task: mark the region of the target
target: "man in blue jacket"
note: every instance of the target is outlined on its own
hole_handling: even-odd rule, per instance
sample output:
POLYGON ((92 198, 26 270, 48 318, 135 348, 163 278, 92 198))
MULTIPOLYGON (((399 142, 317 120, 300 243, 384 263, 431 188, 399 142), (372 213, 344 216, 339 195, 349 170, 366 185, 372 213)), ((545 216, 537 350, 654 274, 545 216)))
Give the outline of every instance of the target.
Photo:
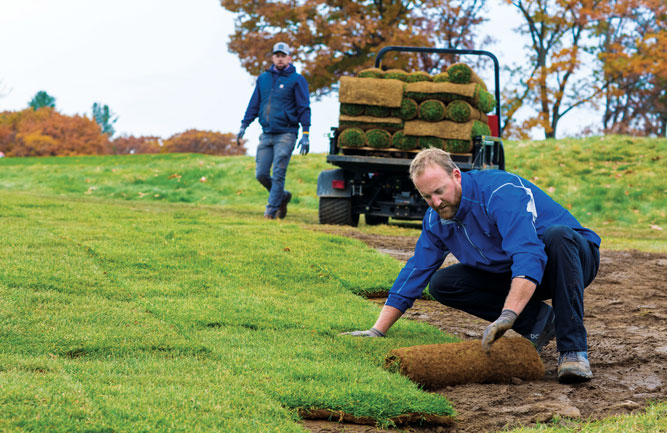
POLYGON ((411 164, 410 175, 417 189, 430 206, 423 220, 423 229, 412 257, 398 275, 375 325, 369 331, 355 331, 347 334, 374 337, 383 336, 421 294, 428 283, 431 295, 440 302, 492 322, 483 333, 482 345, 488 353, 492 344, 510 328, 532 341, 538 351, 555 336, 559 353, 558 380, 565 383, 587 381, 592 377, 587 352, 587 336, 583 321, 583 291, 595 278, 599 265, 599 236, 589 229, 582 227, 572 214, 532 183, 514 174, 497 170, 460 172, 447 153, 436 148, 421 151, 411 164), (446 256, 451 251, 460 263, 440 269, 446 256), (553 307, 542 301, 551 298, 553 307))
POLYGON ((269 192, 268 202, 264 215, 266 219, 285 218, 287 211, 287 206, 292 197, 290 192, 284 190, 286 172, 296 141, 300 123, 303 131, 301 140, 299 141, 300 153, 306 155, 309 151, 310 105, 308 84, 304 77, 297 73, 295 68, 291 63, 291 49, 285 42, 278 42, 273 47, 272 66, 258 77, 255 88, 245 113, 237 139, 238 145, 247 128, 257 117, 263 130, 256 155, 256 178, 269 192), (271 176, 271 166, 274 170, 271 176))

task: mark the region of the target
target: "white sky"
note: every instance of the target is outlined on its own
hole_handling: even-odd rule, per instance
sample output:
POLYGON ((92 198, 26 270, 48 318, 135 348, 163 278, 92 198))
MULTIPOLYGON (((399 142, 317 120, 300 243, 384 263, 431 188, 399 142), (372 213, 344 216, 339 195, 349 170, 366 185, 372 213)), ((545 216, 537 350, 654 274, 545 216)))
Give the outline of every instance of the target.
MULTIPOLYGON (((65 114, 90 114, 93 102, 106 103, 119 118, 115 126, 116 134, 155 135, 165 138, 191 128, 236 133, 256 81, 241 67, 238 58, 227 50, 228 37, 233 31, 233 15, 221 7, 218 0, 58 0, 0 0, 0 93, 9 93, 0 99, 0 111, 23 109, 38 91, 44 90, 56 98, 56 109, 65 114)), ((329 127, 337 125, 337 94, 319 101, 312 100, 311 152, 327 152, 329 127)), ((503 28, 509 31, 518 20, 509 6, 495 9, 489 29, 503 28)), ((503 64, 510 64, 506 56, 516 55, 522 41, 510 46, 502 43, 482 48, 494 52, 503 64)), ((254 154, 261 129, 255 120, 246 134, 250 154, 254 154)), ((559 137, 569 130, 566 123, 559 127, 559 137)))

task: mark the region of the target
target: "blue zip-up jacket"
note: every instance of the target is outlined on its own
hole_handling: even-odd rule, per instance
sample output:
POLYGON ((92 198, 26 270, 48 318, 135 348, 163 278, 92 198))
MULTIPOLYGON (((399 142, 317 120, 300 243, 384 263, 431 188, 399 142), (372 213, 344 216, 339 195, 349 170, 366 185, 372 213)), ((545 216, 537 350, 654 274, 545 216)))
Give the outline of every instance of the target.
POLYGON ((304 132, 309 131, 311 118, 308 84, 304 77, 297 73, 294 65, 290 64, 280 71, 273 65, 258 77, 255 88, 242 121, 242 127, 245 128, 258 117, 264 133, 284 133, 289 132, 298 133, 300 123, 304 132))
POLYGON ((422 232, 416 245, 414 255, 406 264, 399 274, 389 293, 386 304, 404 312, 413 305, 415 299, 419 297, 435 272, 439 269, 450 251, 463 264, 482 270, 499 273, 511 271, 513 277, 525 277, 539 284, 542 279, 547 258, 541 238, 547 227, 562 225, 570 227, 588 240, 600 246, 601 238, 590 229, 582 227, 572 214, 532 183, 516 175, 500 170, 462 172, 462 194, 460 207, 452 220, 441 219, 437 212, 429 208, 424 217, 422 232))

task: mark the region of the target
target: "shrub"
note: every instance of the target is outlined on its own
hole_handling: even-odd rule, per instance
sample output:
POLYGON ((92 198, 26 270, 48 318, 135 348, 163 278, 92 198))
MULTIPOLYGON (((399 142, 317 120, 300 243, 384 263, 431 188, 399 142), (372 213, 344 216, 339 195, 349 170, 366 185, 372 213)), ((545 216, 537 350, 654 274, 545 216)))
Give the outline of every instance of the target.
POLYGON ((199 153, 213 155, 241 155, 245 154, 246 150, 243 146, 236 146, 236 135, 232 133, 223 133, 212 131, 191 129, 184 132, 176 134, 164 141, 164 152, 171 153, 199 153))
POLYGON ((111 153, 116 154, 151 154, 160 153, 162 150, 162 141, 159 137, 151 136, 141 136, 137 137, 130 135, 131 136, 124 135, 126 136, 120 136, 116 138, 111 142, 110 147, 111 153))
POLYGON ((107 135, 103 134, 99 126, 95 121, 84 116, 69 116, 61 114, 51 107, 43 107, 36 110, 30 108, 16 112, 6 112, 0 113, 0 150, 8 156, 57 156, 80 155, 97 155, 109 153, 109 140, 107 135))

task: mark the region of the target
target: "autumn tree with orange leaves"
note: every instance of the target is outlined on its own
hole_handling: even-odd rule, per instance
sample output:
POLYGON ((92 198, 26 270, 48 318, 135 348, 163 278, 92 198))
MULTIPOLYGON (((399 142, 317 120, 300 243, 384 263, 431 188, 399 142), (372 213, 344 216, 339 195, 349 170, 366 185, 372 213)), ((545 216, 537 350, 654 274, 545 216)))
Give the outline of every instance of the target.
MULTIPOLYGON (((486 20, 479 16, 487 0, 378 0, 368 1, 336 0, 332 1, 316 0, 287 1, 281 0, 250 2, 243 0, 221 0, 221 6, 236 14, 235 31, 230 37, 229 50, 238 55, 244 68, 252 75, 258 75, 270 65, 270 49, 275 42, 283 41, 296 48, 296 58, 303 68, 300 72, 306 77, 311 92, 317 96, 325 95, 335 89, 341 75, 354 73, 362 69, 373 66, 375 57, 382 47, 393 45, 457 48, 474 48, 477 28, 486 20)), ((411 70, 435 71, 447 67, 442 57, 425 54, 410 55, 389 53, 383 59, 383 65, 411 70)))
POLYGON ((599 72, 600 79, 604 84, 604 110, 602 124, 604 132, 634 135, 652 135, 665 136, 667 131, 667 4, 662 0, 610 0, 604 6, 607 18, 598 22, 594 30, 598 43, 599 59, 602 65, 599 72))

